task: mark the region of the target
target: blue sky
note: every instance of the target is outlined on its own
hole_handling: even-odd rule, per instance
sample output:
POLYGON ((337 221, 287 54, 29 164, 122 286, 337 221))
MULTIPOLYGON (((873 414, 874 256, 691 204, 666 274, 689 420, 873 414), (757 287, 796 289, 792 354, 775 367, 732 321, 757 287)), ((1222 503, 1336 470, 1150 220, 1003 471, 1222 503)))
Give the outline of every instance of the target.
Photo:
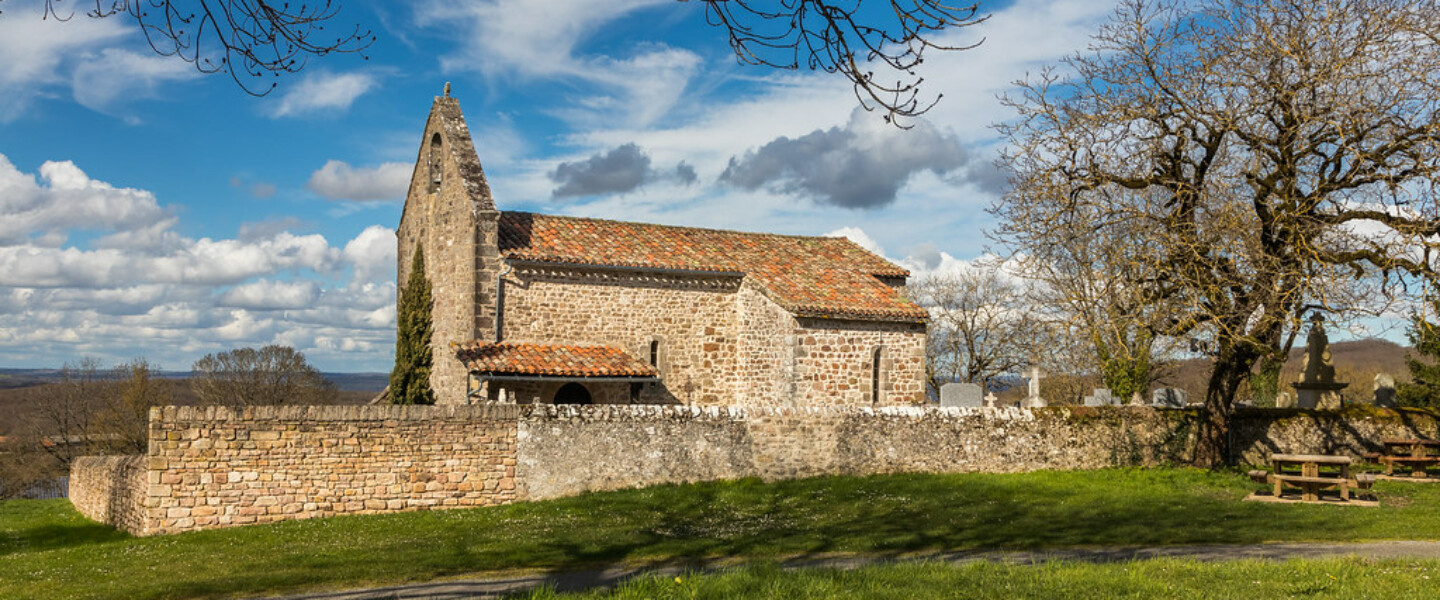
POLYGON ((388 371, 392 361, 394 326, 394 231, 430 101, 448 80, 460 100, 500 210, 522 210, 682 225, 815 235, 844 233, 919 273, 954 268, 986 251, 987 208, 1003 183, 992 168, 999 141, 989 125, 1010 117, 997 98, 1014 81, 1082 47, 1114 5, 1088 0, 991 2, 989 22, 954 34, 954 43, 984 42, 977 50, 925 56, 926 92, 944 99, 910 131, 898 131, 858 108, 847 82, 836 76, 737 65, 721 31, 705 26, 702 3, 667 0, 520 0, 373 2, 350 0, 337 20, 372 28, 379 39, 365 54, 319 58, 261 99, 244 94, 226 75, 199 75, 189 64, 152 54, 132 22, 123 18, 43 20, 37 2, 0 2, 0 367, 51 367, 89 355, 112 363, 139 357, 181 371, 205 353, 270 343, 294 345, 325 371, 388 371))

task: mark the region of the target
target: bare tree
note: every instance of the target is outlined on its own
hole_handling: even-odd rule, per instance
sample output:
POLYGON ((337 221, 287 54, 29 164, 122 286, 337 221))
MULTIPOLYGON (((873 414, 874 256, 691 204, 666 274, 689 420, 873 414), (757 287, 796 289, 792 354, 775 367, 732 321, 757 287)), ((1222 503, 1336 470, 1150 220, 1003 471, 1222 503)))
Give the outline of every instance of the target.
POLYGON ((1057 242, 1033 248, 1013 259, 1022 275, 1032 281, 1032 297, 1037 311, 1057 338, 1068 338, 1072 352, 1068 375, 1091 376, 1122 400, 1145 392, 1157 375, 1157 357, 1164 355, 1174 340, 1160 334, 1170 313, 1164 302, 1153 298, 1145 287, 1132 282, 1146 274, 1138 270, 1144 262, 1126 254, 1133 248, 1126 242, 1132 233, 1115 226, 1098 226, 1099 216, 1079 207, 1066 221, 1057 225, 1057 242))
POLYGON ((105 403, 96 416, 96 429, 103 438, 108 453, 123 454, 144 454, 148 451, 149 433, 149 412, 152 407, 165 406, 173 403, 169 388, 156 379, 155 373, 158 369, 141 357, 115 367, 114 390, 105 395, 105 403))
POLYGON ((304 68, 310 58, 335 53, 357 53, 366 50, 376 39, 372 32, 357 25, 337 35, 325 29, 339 15, 340 5, 330 0, 317 4, 268 2, 264 0, 99 0, 78 2, 76 6, 66 6, 65 0, 45 0, 45 17, 65 21, 74 17, 78 8, 89 18, 125 17, 135 21, 153 50, 163 56, 173 56, 192 64, 202 73, 226 72, 246 93, 263 96, 275 88, 276 82, 265 83, 266 76, 298 72, 304 68))
POLYGON ((335 387, 307 362, 303 354, 287 346, 269 345, 258 349, 242 348, 216 354, 209 354, 194 363, 192 370, 192 388, 202 403, 235 406, 333 404, 338 396, 335 387))
POLYGON ((947 45, 936 40, 946 30, 962 29, 981 23, 989 17, 979 13, 979 3, 952 6, 941 0, 889 0, 889 10, 861 12, 862 1, 854 0, 705 0, 709 22, 726 30, 737 58, 744 63, 791 69, 804 67, 840 74, 852 82, 856 97, 867 110, 880 109, 886 121, 906 126, 899 119, 923 115, 940 99, 922 99, 919 91, 924 79, 917 74, 925 49, 964 50, 979 44, 947 45), (884 70, 878 78, 872 69, 878 66, 884 70))
MULTIPOLYGON (((944 33, 982 23, 988 17, 979 13, 979 2, 952 7, 941 0, 889 0, 888 9, 862 11, 860 0, 699 0, 706 4, 707 22, 724 30, 740 62, 784 69, 810 68, 840 74, 851 82, 857 98, 867 110, 881 110, 886 120, 908 128, 901 119, 925 114, 939 99, 921 97, 922 78, 918 73, 925 50, 965 50, 979 44, 952 44, 939 40, 944 33)), ((134 20, 155 52, 191 63, 202 73, 227 72, 244 91, 256 95, 267 95, 277 84, 266 77, 301 71, 311 58, 336 53, 362 53, 377 40, 371 30, 338 22, 341 5, 333 0, 318 3, 276 3, 263 0, 93 0, 83 0, 70 7, 65 0, 45 0, 45 17, 69 21, 78 11, 90 18, 124 17, 134 20)))
POLYGON ((940 385, 954 381, 978 383, 985 387, 999 375, 1018 372, 1036 353, 1036 335, 1040 322, 1026 304, 1024 291, 1003 273, 997 265, 977 264, 969 269, 955 273, 924 277, 906 287, 911 298, 930 311, 926 364, 927 378, 931 393, 938 397, 940 385))
POLYGON ((1440 169, 1440 38, 1440 8, 1435 0, 1196 0, 1126 0, 1088 50, 1065 61, 1066 75, 1048 72, 1023 84, 1022 96, 1008 100, 1020 117, 1003 128, 1012 145, 1005 158, 1017 185, 995 208, 1005 223, 999 237, 1024 252, 1060 242, 1077 215, 1092 215, 1082 222, 1096 231, 1123 231, 1105 238, 1134 265, 1128 281, 1171 312, 1161 333, 1173 337, 1202 335, 1213 339, 1214 367, 1208 383, 1198 462, 1215 465, 1228 459, 1227 439, 1232 400, 1258 360, 1283 358, 1282 346, 1308 310, 1322 310, 1343 316, 1369 310, 1417 278, 1436 279, 1432 253, 1440 247, 1440 211, 1435 190, 1440 169))

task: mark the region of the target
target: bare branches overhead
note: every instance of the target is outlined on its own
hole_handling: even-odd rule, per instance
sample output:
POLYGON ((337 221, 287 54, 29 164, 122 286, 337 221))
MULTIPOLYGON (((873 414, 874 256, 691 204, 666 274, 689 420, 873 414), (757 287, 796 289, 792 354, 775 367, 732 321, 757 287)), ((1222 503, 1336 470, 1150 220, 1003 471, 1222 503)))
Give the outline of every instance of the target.
POLYGON ((976 25, 988 17, 979 13, 979 2, 954 7, 941 0, 889 0, 889 10, 861 12, 861 0, 701 0, 707 4, 707 20, 729 32, 730 44, 741 62, 787 69, 806 68, 841 74, 853 83, 855 96, 867 110, 882 110, 885 120, 904 126, 899 120, 925 113, 940 99, 921 96, 922 77, 917 72, 926 49, 961 50, 972 48, 980 42, 952 45, 939 39, 944 32, 976 25), (882 68, 878 74, 871 69, 882 68))
POLYGON ((329 54, 362 52, 377 39, 369 29, 334 23, 341 6, 331 0, 313 4, 274 3, 263 0, 98 0, 69 3, 64 0, 45 0, 45 17, 69 21, 78 11, 91 19, 125 16, 136 21, 152 49, 162 56, 174 56, 193 64, 202 73, 226 72, 246 93, 264 96, 276 86, 265 77, 302 71, 310 58, 329 54), (333 30, 326 30, 327 25, 339 25, 333 30))

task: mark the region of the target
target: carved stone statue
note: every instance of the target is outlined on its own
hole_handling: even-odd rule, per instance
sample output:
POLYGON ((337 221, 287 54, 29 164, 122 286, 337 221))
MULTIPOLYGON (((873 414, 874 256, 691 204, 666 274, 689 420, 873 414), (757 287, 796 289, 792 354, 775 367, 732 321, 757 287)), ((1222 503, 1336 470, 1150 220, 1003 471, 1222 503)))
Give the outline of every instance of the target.
POLYGON ((1341 403, 1338 391, 1349 385, 1334 381, 1335 372, 1328 347, 1328 339, 1323 326, 1324 317, 1318 313, 1314 313, 1310 320, 1311 326, 1307 339, 1307 347, 1303 362, 1301 380, 1291 385, 1297 390, 1297 406, 1301 408, 1333 410, 1340 408, 1341 403))

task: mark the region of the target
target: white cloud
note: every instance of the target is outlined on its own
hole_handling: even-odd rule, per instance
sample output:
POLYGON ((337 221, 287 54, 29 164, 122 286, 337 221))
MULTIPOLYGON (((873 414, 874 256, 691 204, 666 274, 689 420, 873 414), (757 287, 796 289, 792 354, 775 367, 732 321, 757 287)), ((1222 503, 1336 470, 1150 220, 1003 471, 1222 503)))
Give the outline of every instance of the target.
POLYGON ((378 85, 378 78, 372 73, 332 73, 324 71, 307 72, 304 78, 287 89, 270 112, 271 117, 294 117, 310 115, 318 113, 333 114, 347 110, 356 99, 378 85))
POLYGON ((884 257, 885 253, 882 247, 872 238, 868 235, 860 228, 847 226, 823 234, 823 237, 843 237, 848 239, 863 248, 879 256, 884 257))
POLYGON ((311 306, 318 296, 319 288, 317 282, 308 280, 292 281, 278 281, 263 279, 231 288, 219 297, 219 305, 238 308, 267 310, 286 309, 299 309, 311 306))
POLYGON ((114 187, 106 183, 91 180, 71 162, 46 162, 39 168, 39 179, 21 173, 4 155, 0 155, 0 216, 0 244, 11 245, 26 241, 48 246, 55 246, 66 241, 65 232, 74 229, 111 230, 129 230, 157 224, 173 225, 175 218, 157 204, 155 197, 147 191, 114 187))
POLYGON ((119 41, 128 35, 129 30, 120 19, 93 19, 79 15, 67 22, 61 22, 54 18, 43 18, 42 3, 25 3, 14 7, 7 5, 0 19, 0 122, 13 121, 26 112, 38 98, 54 95, 57 87, 67 81, 65 75, 82 56, 119 41))
POLYGON ((568 102, 556 113, 567 119, 592 123, 613 122, 619 114, 630 124, 650 124, 668 113, 685 91, 689 82, 699 71, 702 62, 699 56, 691 51, 655 43, 634 45, 634 54, 622 57, 580 52, 581 45, 609 23, 643 10, 687 10, 672 0, 619 0, 607 3, 588 0, 494 0, 466 3, 431 0, 416 5, 417 23, 449 30, 459 47, 441 58, 441 67, 448 72, 477 71, 491 78, 512 76, 523 80, 554 79, 592 84, 579 101, 568 102))
POLYGON ((121 110, 125 103, 139 99, 157 97, 161 86, 167 82, 191 79, 200 76, 193 66, 175 58, 134 52, 115 48, 105 48, 97 53, 84 55, 72 73, 72 87, 75 100, 82 105, 101 113, 113 114, 121 110))
POLYGON ((385 370, 394 333, 394 230, 372 226, 339 246, 331 245, 323 236, 290 233, 299 221, 285 220, 243 226, 239 239, 188 238, 176 232, 179 221, 147 191, 122 188, 89 178, 78 166, 67 162, 46 163, 36 174, 21 173, 0 154, 0 226, 6 234, 0 240, 0 363, 63 362, 85 354, 117 363, 141 355, 170 368, 184 368, 201 355, 241 346, 292 343, 323 368, 385 370), (107 235, 79 236, 49 210, 67 212, 87 229, 107 235))
POLYGON ((334 200, 375 201, 402 201, 408 190, 414 165, 397 162, 386 162, 374 167, 357 168, 338 160, 329 160, 318 170, 313 172, 307 184, 307 188, 323 197, 334 200))

